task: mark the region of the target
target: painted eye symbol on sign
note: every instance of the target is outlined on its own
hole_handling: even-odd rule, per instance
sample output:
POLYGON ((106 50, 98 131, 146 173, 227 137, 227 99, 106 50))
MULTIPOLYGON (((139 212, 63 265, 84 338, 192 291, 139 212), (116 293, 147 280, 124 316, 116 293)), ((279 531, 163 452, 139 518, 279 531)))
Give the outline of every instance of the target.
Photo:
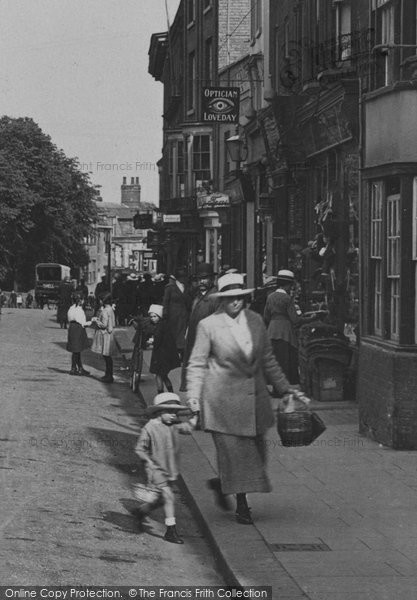
POLYGON ((229 99, 225 98, 223 99, 215 99, 211 100, 208 104, 208 107, 214 112, 220 113, 224 113, 226 114, 232 111, 234 107, 234 102, 229 99))

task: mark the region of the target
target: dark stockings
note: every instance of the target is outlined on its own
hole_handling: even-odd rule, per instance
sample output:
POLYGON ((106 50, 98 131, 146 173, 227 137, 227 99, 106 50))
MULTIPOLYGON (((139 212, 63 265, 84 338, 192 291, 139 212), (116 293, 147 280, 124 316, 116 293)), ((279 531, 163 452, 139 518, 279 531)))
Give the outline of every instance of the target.
POLYGON ((79 352, 75 352, 77 353, 72 353, 72 360, 71 369, 75 371, 77 369, 81 371, 83 368, 81 361, 81 353, 79 352))
POLYGON ((113 377, 113 360, 111 356, 104 356, 105 364, 106 366, 105 375, 109 377, 113 377))
POLYGON ((237 503, 236 508, 237 512, 243 512, 248 511, 248 506, 247 502, 246 495, 245 493, 237 493, 236 496, 236 501, 237 503))
POLYGON ((173 392, 173 388, 172 383, 168 376, 164 376, 156 374, 155 378, 156 380, 157 392, 161 394, 164 390, 164 384, 168 392, 173 392))

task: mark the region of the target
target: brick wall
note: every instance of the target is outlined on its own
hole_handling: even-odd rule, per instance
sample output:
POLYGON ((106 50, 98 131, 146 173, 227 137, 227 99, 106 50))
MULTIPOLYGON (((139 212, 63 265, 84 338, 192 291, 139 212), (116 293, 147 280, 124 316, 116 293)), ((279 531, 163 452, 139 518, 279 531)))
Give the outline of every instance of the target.
POLYGON ((359 418, 359 431, 365 434, 379 442, 397 449, 417 449, 417 354, 397 351, 381 347, 362 341, 359 353, 358 386, 359 418))
POLYGON ((220 69, 238 60, 250 52, 250 22, 251 14, 250 12, 251 4, 250 0, 219 0, 219 23, 218 38, 219 48, 218 65, 220 69))

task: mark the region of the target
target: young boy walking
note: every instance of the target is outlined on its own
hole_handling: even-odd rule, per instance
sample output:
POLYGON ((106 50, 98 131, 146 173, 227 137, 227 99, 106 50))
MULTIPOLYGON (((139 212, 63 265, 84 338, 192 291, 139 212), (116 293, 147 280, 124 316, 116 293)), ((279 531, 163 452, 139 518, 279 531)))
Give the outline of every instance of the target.
MULTIPOLYGON (((187 407, 181 405, 179 395, 169 392, 156 394, 151 407, 147 408, 150 419, 142 429, 138 439, 135 451, 137 455, 144 463, 148 484, 157 488, 161 491, 167 529, 163 538, 170 543, 183 544, 183 540, 178 534, 176 527, 174 496, 172 486, 179 474, 178 462, 179 446, 179 434, 191 434, 192 426, 187 422, 181 423, 178 418, 180 411, 188 411, 187 407)), ((154 504, 141 508, 140 517, 144 518, 156 505, 154 504)))

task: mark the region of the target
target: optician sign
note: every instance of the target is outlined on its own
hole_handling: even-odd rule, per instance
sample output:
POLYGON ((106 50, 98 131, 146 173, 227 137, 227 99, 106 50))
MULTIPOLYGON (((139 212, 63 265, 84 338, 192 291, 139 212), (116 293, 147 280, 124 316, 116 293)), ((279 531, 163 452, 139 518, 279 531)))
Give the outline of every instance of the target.
POLYGON ((238 123, 239 117, 240 89, 236 87, 203 87, 202 92, 202 121, 207 122, 232 123, 238 123))

